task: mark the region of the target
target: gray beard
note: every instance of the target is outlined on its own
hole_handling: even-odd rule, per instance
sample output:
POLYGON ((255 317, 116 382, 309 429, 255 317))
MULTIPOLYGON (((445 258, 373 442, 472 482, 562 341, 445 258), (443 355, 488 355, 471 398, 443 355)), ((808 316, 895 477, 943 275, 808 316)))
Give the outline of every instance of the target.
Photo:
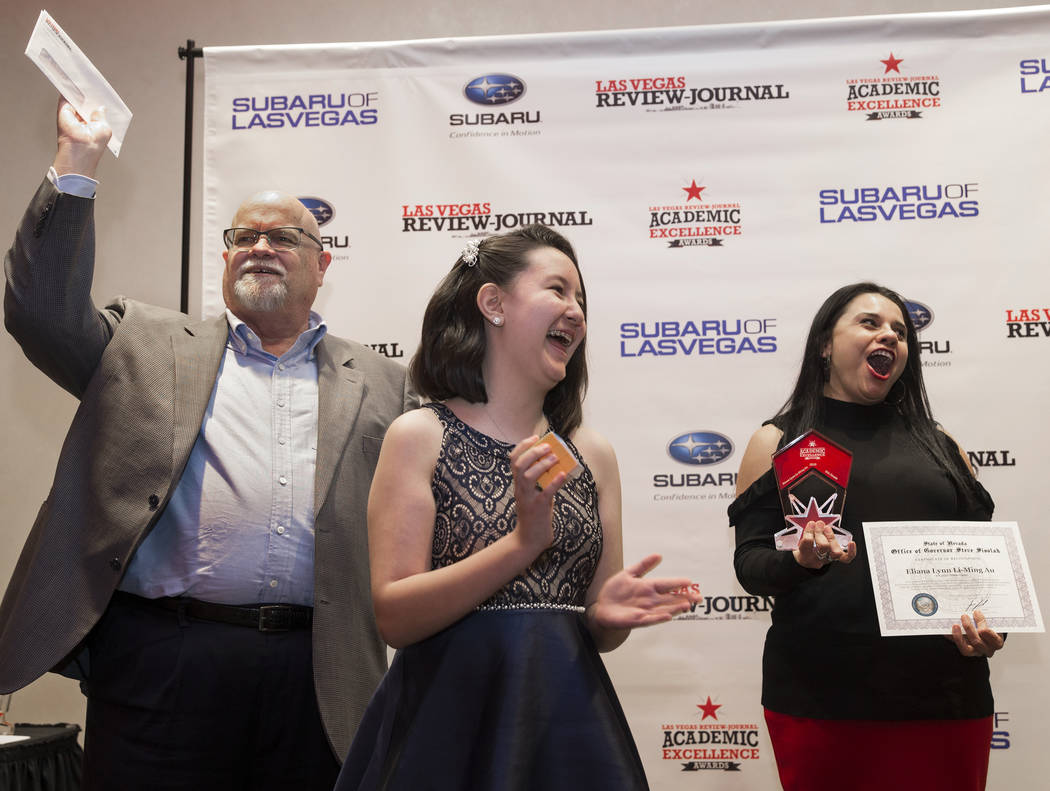
POLYGON ((279 310, 283 307, 288 295, 287 285, 283 281, 269 286, 264 285, 256 280, 254 273, 249 272, 243 275, 234 282, 233 289, 234 293, 240 303, 246 308, 254 312, 273 312, 279 310))

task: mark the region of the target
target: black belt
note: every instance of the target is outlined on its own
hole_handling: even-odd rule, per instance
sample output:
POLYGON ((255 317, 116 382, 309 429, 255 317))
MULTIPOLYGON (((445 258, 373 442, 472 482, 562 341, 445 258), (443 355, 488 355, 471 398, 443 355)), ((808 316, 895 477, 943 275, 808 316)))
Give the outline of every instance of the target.
POLYGON ((186 597, 145 598, 122 591, 115 591, 114 598, 178 613, 196 619, 254 628, 264 632, 273 632, 311 628, 313 608, 299 605, 263 604, 248 606, 238 606, 207 602, 186 597))

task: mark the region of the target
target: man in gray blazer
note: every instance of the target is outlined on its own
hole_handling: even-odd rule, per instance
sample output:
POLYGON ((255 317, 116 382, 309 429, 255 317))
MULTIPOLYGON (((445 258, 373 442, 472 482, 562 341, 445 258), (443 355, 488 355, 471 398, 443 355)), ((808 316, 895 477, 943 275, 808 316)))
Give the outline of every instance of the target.
POLYGON ((35 366, 81 400, 60 455, 54 483, 29 536, 0 606, 0 693, 22 688, 50 669, 81 677, 88 700, 83 787, 114 789, 330 788, 368 700, 386 667, 386 650, 373 623, 365 514, 369 486, 384 432, 394 417, 415 404, 403 368, 357 343, 332 336, 311 306, 332 257, 321 245, 316 221, 299 201, 279 193, 262 193, 243 203, 225 235, 224 315, 206 321, 120 297, 99 311, 89 297, 94 261, 93 178, 111 132, 100 114, 84 122, 66 102, 59 102, 58 150, 52 169, 29 206, 6 258, 5 325, 35 366))

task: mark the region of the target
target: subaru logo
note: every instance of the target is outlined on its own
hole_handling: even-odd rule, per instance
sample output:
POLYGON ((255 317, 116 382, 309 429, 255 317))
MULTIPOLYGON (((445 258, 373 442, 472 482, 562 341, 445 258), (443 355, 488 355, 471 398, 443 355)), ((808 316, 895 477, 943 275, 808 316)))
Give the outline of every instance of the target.
POLYGON ((464 89, 464 95, 471 101, 477 104, 488 106, 507 104, 517 100, 525 93, 525 83, 513 75, 503 74, 489 74, 474 79, 467 84, 464 89))
POLYGON ((729 457, 733 451, 733 444, 729 438, 717 432, 705 431, 695 431, 676 436, 668 445, 668 454, 674 459, 684 464, 695 465, 707 465, 720 463, 729 457))
POLYGON ((933 314, 931 309, 922 303, 905 299, 905 304, 916 332, 920 332, 929 326, 933 320, 933 314))
POLYGON ((334 216, 334 207, 329 203, 322 199, 314 197, 298 197, 299 201, 312 213, 319 226, 323 226, 329 222, 334 216))

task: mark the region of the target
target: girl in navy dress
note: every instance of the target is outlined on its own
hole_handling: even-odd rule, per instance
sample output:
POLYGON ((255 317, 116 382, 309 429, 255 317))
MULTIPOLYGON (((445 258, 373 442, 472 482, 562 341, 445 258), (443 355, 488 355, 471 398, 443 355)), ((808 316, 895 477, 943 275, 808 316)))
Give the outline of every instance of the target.
POLYGON ((632 628, 664 622, 689 609, 693 595, 687 579, 646 579, 660 557, 652 556, 625 570, 622 565, 619 473, 613 450, 599 434, 580 426, 585 382, 586 295, 575 254, 567 240, 543 225, 470 243, 433 295, 424 315, 421 346, 410 367, 415 386, 434 401, 395 420, 386 434, 371 491, 368 514, 373 601, 380 633, 398 651, 363 720, 336 789, 501 789, 647 789, 639 754, 599 654, 621 644, 632 628), (557 464, 550 441, 537 441, 550 429, 558 433, 582 464, 578 474, 539 478, 557 464))

